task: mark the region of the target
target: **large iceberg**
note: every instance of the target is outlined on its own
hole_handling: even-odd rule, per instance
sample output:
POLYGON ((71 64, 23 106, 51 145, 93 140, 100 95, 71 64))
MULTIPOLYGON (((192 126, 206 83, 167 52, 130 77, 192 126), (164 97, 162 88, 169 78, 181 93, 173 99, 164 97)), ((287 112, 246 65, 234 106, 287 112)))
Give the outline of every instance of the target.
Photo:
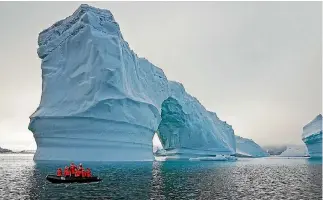
POLYGON ((303 131, 302 138, 303 142, 306 144, 310 158, 321 158, 322 156, 322 115, 320 114, 317 116, 313 119, 313 120, 303 127, 303 131))
POLYGON ((245 138, 238 136, 236 136, 236 155, 239 157, 265 157, 270 155, 256 143, 253 140, 245 138))
POLYGON ((40 105, 30 118, 29 129, 33 132, 37 145, 37 149, 34 160, 82 160, 86 161, 153 160, 152 145, 152 139, 161 119, 160 114, 162 102, 168 97, 168 81, 163 71, 152 64, 144 58, 139 58, 129 47, 128 43, 123 39, 119 26, 110 11, 91 7, 87 5, 81 5, 71 16, 56 23, 39 34, 38 43, 38 54, 42 61, 41 65, 42 73, 42 93, 40 105))
POLYGON ((216 114, 206 110, 197 99, 188 94, 180 83, 168 81, 162 70, 143 58, 139 58, 130 48, 128 44, 123 38, 119 26, 110 11, 96 8, 86 5, 81 5, 71 16, 56 23, 39 34, 38 43, 38 54, 42 61, 41 65, 42 73, 42 93, 40 105, 30 117, 29 129, 32 131, 37 144, 37 149, 34 160, 113 161, 141 161, 154 159, 152 143, 153 135, 157 131, 167 156, 175 156, 197 159, 215 160, 226 159, 235 154, 236 146, 234 132, 231 126, 219 119, 216 114))
POLYGON ((208 112, 198 100, 187 93, 184 88, 183 85, 177 82, 169 81, 169 91, 170 95, 162 104, 161 117, 162 119, 157 132, 164 149, 162 153, 170 159, 183 159, 213 157, 221 155, 225 155, 229 156, 235 154, 235 138, 233 129, 228 125, 217 118, 215 113, 208 112))

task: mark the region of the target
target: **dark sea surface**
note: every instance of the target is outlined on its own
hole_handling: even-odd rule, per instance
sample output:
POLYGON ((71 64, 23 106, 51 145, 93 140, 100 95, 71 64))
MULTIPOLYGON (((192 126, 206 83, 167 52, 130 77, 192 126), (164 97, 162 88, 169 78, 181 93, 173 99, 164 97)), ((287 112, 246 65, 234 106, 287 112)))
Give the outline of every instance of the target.
POLYGON ((104 180, 100 183, 82 184, 52 184, 45 179, 46 175, 55 173, 56 167, 64 167, 65 163, 35 163, 32 159, 32 155, 0 154, 0 199, 120 199, 238 199, 293 199, 297 200, 304 199, 313 200, 322 199, 322 160, 310 160, 306 158, 279 158, 275 157, 250 159, 246 158, 231 162, 208 161, 194 162, 175 161, 163 162, 135 162, 101 163, 83 163, 84 167, 91 167, 94 175, 98 175, 104 180))

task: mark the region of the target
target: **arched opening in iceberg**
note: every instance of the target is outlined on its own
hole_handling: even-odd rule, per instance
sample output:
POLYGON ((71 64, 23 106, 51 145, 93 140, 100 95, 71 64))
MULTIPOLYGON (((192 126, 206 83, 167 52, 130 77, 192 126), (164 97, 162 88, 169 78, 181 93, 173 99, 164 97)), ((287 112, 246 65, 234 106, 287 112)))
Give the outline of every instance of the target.
MULTIPOLYGON (((164 149, 159 149, 153 154, 156 156, 166 156, 170 159, 216 159, 220 159, 219 157, 225 156, 224 161, 227 155, 229 157, 235 154, 235 143, 234 132, 232 128, 224 122, 218 119, 215 114, 208 111, 194 98, 189 95, 186 92, 179 97, 171 96, 164 100, 161 106, 161 120, 157 130, 157 134, 154 138, 158 137, 163 148, 164 149)), ((186 91, 183 88, 182 91, 186 91)))
POLYGON ((155 153, 158 149, 162 149, 163 147, 160 141, 159 137, 157 133, 155 133, 153 137, 152 143, 153 145, 153 153, 155 153))

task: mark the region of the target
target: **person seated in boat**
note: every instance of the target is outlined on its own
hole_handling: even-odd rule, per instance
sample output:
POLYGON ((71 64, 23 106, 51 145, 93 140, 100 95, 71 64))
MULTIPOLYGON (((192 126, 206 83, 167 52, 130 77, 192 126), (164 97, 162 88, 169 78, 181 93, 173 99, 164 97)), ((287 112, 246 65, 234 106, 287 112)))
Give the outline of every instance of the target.
POLYGON ((76 167, 73 162, 72 162, 70 166, 70 168, 71 176, 74 177, 75 175, 76 167))
POLYGON ((60 168, 58 168, 56 174, 57 176, 61 177, 62 175, 62 169, 60 168))
POLYGON ((76 169, 75 172, 75 177, 81 177, 82 174, 80 170, 76 169))
POLYGON ((82 170, 81 173, 82 173, 82 177, 85 178, 87 177, 87 174, 85 170, 82 170))
POLYGON ((65 178, 66 177, 70 177, 71 175, 71 171, 70 173, 69 167, 65 166, 64 173, 65 178))
POLYGON ((86 177, 91 177, 92 176, 91 171, 88 167, 86 170, 86 177))
POLYGON ((83 171, 83 168, 82 163, 80 163, 78 169, 78 170, 83 171))

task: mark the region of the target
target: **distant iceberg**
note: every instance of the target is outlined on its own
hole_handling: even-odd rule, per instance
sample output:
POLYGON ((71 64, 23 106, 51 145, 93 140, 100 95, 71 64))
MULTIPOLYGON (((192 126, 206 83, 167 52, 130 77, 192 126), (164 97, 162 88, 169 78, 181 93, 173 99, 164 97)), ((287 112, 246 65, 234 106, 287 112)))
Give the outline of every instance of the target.
POLYGON ((279 155, 283 152, 287 150, 287 146, 285 145, 271 145, 267 146, 263 146, 263 149, 271 155, 275 156, 279 155))
POLYGON ((256 143, 253 140, 245 138, 238 136, 236 136, 236 153, 237 157, 266 157, 270 155, 256 143))
POLYGON ((311 158, 322 158, 322 115, 320 114, 317 116, 316 116, 313 120, 303 127, 303 131, 302 138, 303 142, 306 144, 308 151, 309 154, 311 158))
POLYGON ((0 146, 0 153, 13 153, 13 151, 8 149, 2 148, 0 146))
POLYGON ((285 157, 304 157, 308 156, 308 152, 306 146, 304 145, 288 145, 285 151, 284 151, 278 156, 285 157))

